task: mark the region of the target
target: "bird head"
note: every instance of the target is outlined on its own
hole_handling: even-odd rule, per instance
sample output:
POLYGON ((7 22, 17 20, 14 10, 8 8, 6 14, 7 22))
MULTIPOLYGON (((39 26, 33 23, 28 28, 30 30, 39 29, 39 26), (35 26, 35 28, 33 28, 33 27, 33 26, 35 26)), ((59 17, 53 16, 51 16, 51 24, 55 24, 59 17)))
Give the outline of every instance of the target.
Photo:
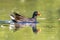
POLYGON ((37 16, 41 16, 40 15, 39 11, 34 11, 33 15, 37 16))
POLYGON ((34 11, 32 18, 37 17, 35 16, 40 16, 40 13, 38 11, 34 11))

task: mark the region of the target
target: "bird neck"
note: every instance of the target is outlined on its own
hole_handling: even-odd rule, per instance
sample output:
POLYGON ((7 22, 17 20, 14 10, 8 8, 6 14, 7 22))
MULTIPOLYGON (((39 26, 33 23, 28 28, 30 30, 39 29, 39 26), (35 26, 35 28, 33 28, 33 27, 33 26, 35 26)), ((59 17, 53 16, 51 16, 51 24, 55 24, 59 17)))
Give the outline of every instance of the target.
POLYGON ((32 18, 36 18, 35 14, 34 16, 33 14, 32 18))

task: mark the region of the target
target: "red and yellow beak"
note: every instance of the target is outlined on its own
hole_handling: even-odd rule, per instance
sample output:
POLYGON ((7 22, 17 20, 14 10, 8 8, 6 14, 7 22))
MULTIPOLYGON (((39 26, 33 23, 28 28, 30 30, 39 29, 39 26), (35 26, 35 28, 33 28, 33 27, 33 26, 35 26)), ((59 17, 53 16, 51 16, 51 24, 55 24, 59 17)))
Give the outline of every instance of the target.
POLYGON ((38 12, 38 16, 41 16, 40 12, 38 12))

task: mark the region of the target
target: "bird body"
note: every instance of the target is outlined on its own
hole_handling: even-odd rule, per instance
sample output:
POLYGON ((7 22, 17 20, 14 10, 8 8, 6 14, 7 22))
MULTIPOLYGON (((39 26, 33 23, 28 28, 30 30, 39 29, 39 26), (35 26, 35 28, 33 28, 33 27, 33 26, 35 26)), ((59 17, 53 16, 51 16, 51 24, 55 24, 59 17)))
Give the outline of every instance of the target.
MULTIPOLYGON (((15 30, 19 29, 20 28, 28 26, 32 27, 33 32, 35 32, 36 34, 37 30, 36 26, 37 20, 36 19, 38 15, 38 11, 35 11, 33 14, 32 18, 27 18, 21 15, 19 15, 19 14, 14 12, 14 17, 15 15, 14 19, 15 18, 14 24, 15 23, 15 30), (17 22, 15 22, 15 21, 16 21, 17 22)), ((12 17, 13 17, 13 16, 12 15, 12 17)))

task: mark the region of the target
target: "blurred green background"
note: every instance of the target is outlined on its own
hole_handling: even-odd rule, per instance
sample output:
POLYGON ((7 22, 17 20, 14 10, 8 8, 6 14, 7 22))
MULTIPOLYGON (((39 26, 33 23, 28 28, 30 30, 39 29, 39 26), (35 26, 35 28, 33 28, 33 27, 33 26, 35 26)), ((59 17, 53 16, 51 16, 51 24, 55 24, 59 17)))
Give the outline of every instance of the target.
POLYGON ((0 27, 0 40, 60 40, 60 19, 59 21, 60 17, 60 0, 0 0, 0 20, 10 20, 9 14, 13 12, 12 11, 20 12, 18 13, 24 16, 29 17, 29 18, 32 17, 33 12, 36 10, 40 12, 41 14, 42 15, 37 17, 38 22, 41 22, 37 24, 37 28, 41 30, 42 31, 36 34, 33 33, 31 28, 29 27, 24 28, 20 29, 16 32, 14 32, 10 31, 8 27, 10 26, 7 26, 3 28, 0 27), (39 19, 41 18, 47 18, 45 19, 39 19))

